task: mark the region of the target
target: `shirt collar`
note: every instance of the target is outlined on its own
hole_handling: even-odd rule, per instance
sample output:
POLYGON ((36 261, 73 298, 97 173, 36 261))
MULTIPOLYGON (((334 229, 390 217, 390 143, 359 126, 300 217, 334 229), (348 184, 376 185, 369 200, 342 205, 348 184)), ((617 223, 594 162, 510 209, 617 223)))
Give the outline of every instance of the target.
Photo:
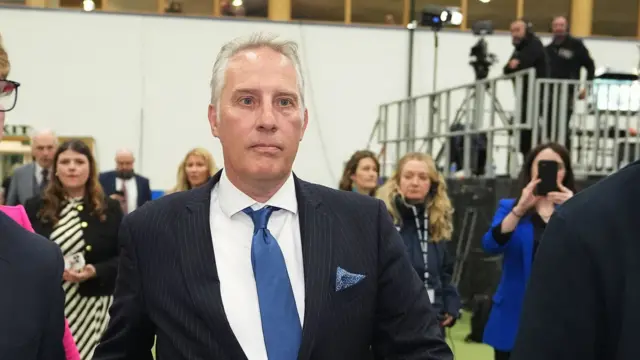
POLYGON ((272 206, 297 214, 297 199, 295 189, 295 184, 292 172, 281 188, 264 204, 257 202, 237 188, 228 178, 225 171, 223 169, 218 186, 218 193, 217 195, 220 207, 223 212, 226 216, 230 217, 248 207, 260 208, 264 206, 272 206))

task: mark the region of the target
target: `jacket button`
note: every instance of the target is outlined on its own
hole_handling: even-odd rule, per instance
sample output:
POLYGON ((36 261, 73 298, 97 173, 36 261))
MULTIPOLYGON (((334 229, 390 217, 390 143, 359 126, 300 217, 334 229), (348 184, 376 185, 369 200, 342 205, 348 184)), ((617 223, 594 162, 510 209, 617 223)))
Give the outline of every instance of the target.
POLYGON ((82 228, 86 228, 88 226, 87 222, 82 222, 81 225, 82 228))
POLYGON ((92 251, 92 247, 91 245, 87 245, 85 248, 86 251, 90 252, 92 251))
POLYGON ((84 207, 82 205, 78 205, 77 208, 78 211, 83 211, 84 207))

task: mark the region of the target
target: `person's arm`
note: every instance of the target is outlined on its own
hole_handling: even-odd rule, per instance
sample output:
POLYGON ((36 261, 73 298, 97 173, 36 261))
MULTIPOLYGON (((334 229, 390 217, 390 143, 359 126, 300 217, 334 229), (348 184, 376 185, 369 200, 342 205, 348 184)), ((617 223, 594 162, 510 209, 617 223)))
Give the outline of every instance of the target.
POLYGON ((603 330, 604 322, 601 316, 604 305, 601 301, 602 292, 597 283, 604 277, 598 271, 598 267, 595 263, 593 254, 589 252, 579 233, 581 225, 575 223, 569 224, 562 214, 553 216, 546 228, 536 256, 525 296, 517 339, 510 360, 563 360, 567 359, 596 360, 599 352, 597 348, 603 330))
POLYGON ((580 66, 585 68, 587 71, 587 81, 593 80, 595 76, 595 64, 593 59, 590 54, 589 50, 585 46, 583 41, 579 39, 576 39, 577 42, 578 58, 579 56, 580 66))
POLYGON ((482 246, 486 253, 496 254, 504 252, 507 249, 511 239, 511 236, 517 225, 520 219, 521 213, 515 213, 518 211, 509 203, 504 200, 501 201, 492 221, 491 227, 485 234, 482 239, 482 246))
POLYGON ((437 315, 432 308, 424 285, 411 265, 401 238, 394 226, 383 202, 379 201, 378 217, 379 237, 378 252, 379 264, 376 321, 374 325, 374 336, 372 348, 376 359, 399 360, 453 360, 453 354, 442 337, 437 315))
POLYGON ((540 58, 545 56, 545 52, 544 47, 539 40, 532 39, 527 46, 526 46, 513 57, 519 61, 518 65, 513 71, 518 71, 534 67, 536 63, 540 58))
POLYGON ((110 309, 110 322, 101 340, 94 353, 92 360, 152 360, 153 358, 151 350, 154 344, 155 328, 153 323, 146 313, 137 258, 135 239, 131 231, 128 217, 123 220, 120 230, 119 240, 121 249, 120 253, 117 282, 115 291, 113 304, 110 309))
POLYGON ((41 299, 47 303, 47 322, 43 328, 43 332, 40 341, 37 358, 39 360, 65 360, 66 356, 63 341, 65 330, 65 318, 64 314, 65 302, 65 295, 61 285, 64 262, 61 251, 58 247, 50 246, 51 251, 47 254, 54 257, 50 273, 41 275, 48 275, 46 286, 48 290, 46 294, 46 299, 41 299))
POLYGON ((449 252, 446 245, 444 243, 441 247, 443 250, 443 260, 440 272, 441 276, 440 277, 443 289, 444 309, 446 313, 456 319, 460 318, 460 310, 462 306, 460 296, 456 286, 452 284, 452 280, 455 262, 454 257, 449 252))
POLYGON ((105 228, 105 233, 110 234, 110 236, 105 236, 103 240, 112 242, 110 248, 112 249, 110 258, 104 261, 92 264, 96 271, 96 277, 104 284, 114 284, 118 270, 118 230, 122 221, 123 217, 122 209, 117 201, 111 199, 107 199, 107 209, 106 214, 107 218, 104 224, 105 228))

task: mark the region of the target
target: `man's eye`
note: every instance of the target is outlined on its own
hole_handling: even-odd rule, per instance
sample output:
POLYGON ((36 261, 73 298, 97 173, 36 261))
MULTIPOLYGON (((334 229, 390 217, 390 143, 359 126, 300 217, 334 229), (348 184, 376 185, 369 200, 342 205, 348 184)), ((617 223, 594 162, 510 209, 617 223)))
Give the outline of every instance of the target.
POLYGON ((251 98, 243 98, 239 101, 244 105, 249 105, 253 104, 253 102, 251 98))
POLYGON ((293 104, 291 100, 289 99, 280 99, 279 101, 279 105, 284 107, 291 106, 293 104))

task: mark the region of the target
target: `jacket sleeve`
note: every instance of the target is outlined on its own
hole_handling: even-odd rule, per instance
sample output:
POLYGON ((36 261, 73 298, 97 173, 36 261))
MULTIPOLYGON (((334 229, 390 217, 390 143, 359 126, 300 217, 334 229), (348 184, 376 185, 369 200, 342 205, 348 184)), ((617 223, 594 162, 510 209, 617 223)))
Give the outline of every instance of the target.
POLYGON ((154 342, 155 328, 153 323, 147 314, 143 297, 140 274, 138 267, 136 243, 128 221, 131 217, 126 217, 123 221, 119 234, 120 250, 120 257, 117 281, 113 304, 110 309, 110 322, 99 344, 96 349, 92 360, 152 360, 153 356, 151 351, 154 342))
POLYGON ((61 281, 64 268, 64 262, 60 249, 56 246, 51 246, 50 248, 53 255, 51 271, 47 280, 46 286, 48 290, 46 294, 47 298, 45 302, 47 304, 46 321, 40 341, 37 360, 66 360, 65 351, 63 341, 65 329, 64 304, 65 299, 64 292, 61 285, 61 281))
POLYGON ((587 72, 587 81, 593 80, 595 76, 595 64, 593 59, 590 54, 589 50, 585 46, 583 41, 579 39, 575 39, 577 40, 577 46, 578 54, 581 66, 585 68, 587 72))
POLYGON ((589 235, 583 233, 582 226, 576 221, 570 221, 561 214, 552 217, 545 231, 534 261, 525 296, 518 334, 511 358, 521 360, 556 360, 569 359, 594 360, 603 358, 598 346, 605 342, 602 338, 607 321, 604 317, 606 305, 603 294, 607 292, 601 285, 602 281, 612 281, 600 271, 603 267, 599 259, 600 253, 589 248, 585 241, 589 235))
POLYGON ((498 208, 495 214, 490 227, 483 237, 482 240, 482 246, 486 253, 496 254, 504 252, 512 243, 512 240, 503 245, 495 239, 493 231, 495 227, 500 225, 504 219, 511 211, 514 205, 514 200, 500 200, 498 208))
POLYGON ((454 257, 449 252, 446 245, 441 246, 443 250, 443 258, 442 267, 440 271, 443 290, 443 295, 445 312, 457 319, 460 316, 461 302, 460 296, 456 286, 452 284, 452 278, 454 269, 455 261, 454 257))
POLYGON ((374 326, 374 332, 373 351, 376 359, 399 360, 453 360, 453 355, 449 347, 442 337, 437 315, 431 306, 428 295, 424 286, 410 263, 401 238, 394 226, 383 202, 379 200, 379 206, 377 220, 379 237, 378 242, 378 285, 376 319, 374 326))
POLYGON ((519 64, 514 71, 518 71, 530 68, 535 66, 539 59, 545 57, 545 52, 544 47, 540 41, 533 38, 527 46, 524 47, 521 51, 516 54, 514 58, 519 59, 519 64))
POLYGON ((123 218, 123 214, 119 204, 116 200, 107 199, 107 209, 106 213, 107 219, 104 225, 105 227, 105 232, 109 234, 107 237, 111 242, 111 257, 107 260, 93 264, 96 270, 96 275, 102 284, 114 284, 118 270, 118 231, 123 218))

